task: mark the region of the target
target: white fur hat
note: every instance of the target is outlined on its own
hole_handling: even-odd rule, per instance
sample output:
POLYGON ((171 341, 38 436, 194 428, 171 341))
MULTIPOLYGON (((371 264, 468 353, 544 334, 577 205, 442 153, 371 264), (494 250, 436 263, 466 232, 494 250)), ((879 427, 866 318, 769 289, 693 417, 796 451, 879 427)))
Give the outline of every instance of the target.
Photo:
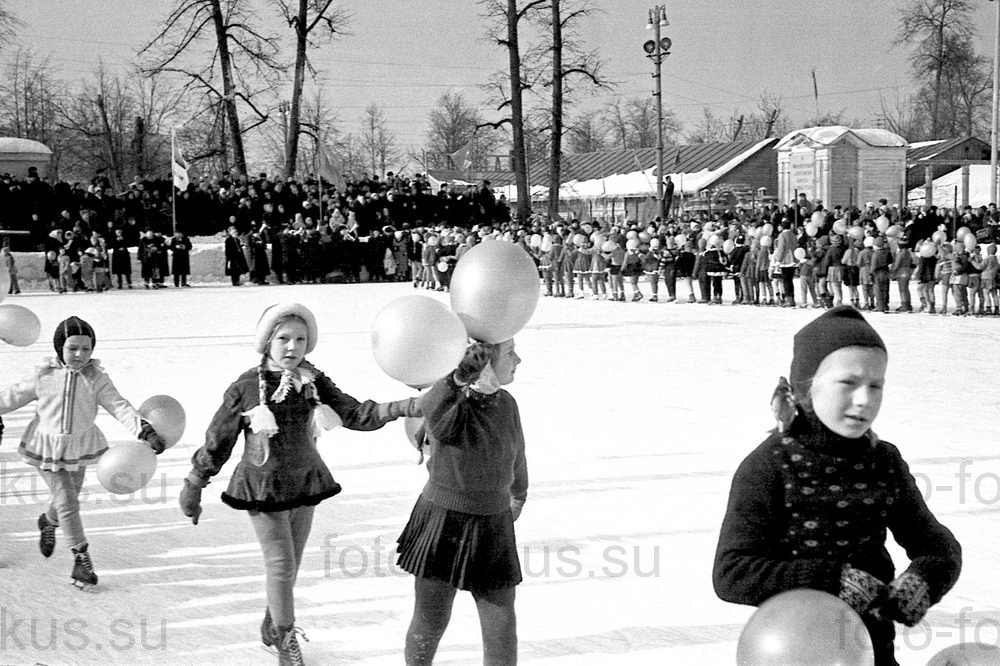
POLYGON ((307 331, 306 354, 311 353, 316 346, 318 335, 316 319, 309 309, 299 303, 280 303, 268 307, 263 312, 257 325, 255 337, 255 351, 260 354, 265 353, 273 333, 279 322, 290 316, 294 316, 305 322, 307 331))

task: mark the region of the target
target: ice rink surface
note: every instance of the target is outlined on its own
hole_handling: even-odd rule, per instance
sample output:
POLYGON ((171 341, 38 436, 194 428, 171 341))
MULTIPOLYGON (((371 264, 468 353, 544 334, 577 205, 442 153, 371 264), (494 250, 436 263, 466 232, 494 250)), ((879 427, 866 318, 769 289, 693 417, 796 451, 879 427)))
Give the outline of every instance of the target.
MULTIPOLYGON (((516 532, 525 577, 516 600, 522 664, 733 664, 740 630, 754 609, 721 602, 711 588, 711 565, 731 478, 736 466, 773 425, 768 403, 777 378, 789 369, 792 335, 820 310, 615 302, 542 298, 531 322, 515 339, 523 361, 509 390, 519 402, 526 438, 531 486, 516 532)), ((95 593, 78 592, 69 584, 72 561, 61 534, 52 559, 38 554, 36 520, 49 498, 43 482, 16 454, 17 441, 32 415, 31 405, 8 415, 0 455, 0 664, 275 664, 258 639, 265 602, 262 559, 248 519, 219 501, 243 446, 204 492, 205 511, 197 527, 181 514, 176 500, 191 457, 228 384, 259 361, 252 349, 253 330, 263 307, 279 301, 301 301, 317 315, 321 338, 310 360, 357 399, 395 400, 416 393, 382 373, 371 354, 370 327, 378 311, 395 297, 417 293, 447 302, 447 296, 402 284, 203 287, 71 295, 25 294, 6 300, 32 309, 42 321, 42 338, 28 349, 0 345, 3 386, 14 382, 51 353, 54 324, 74 313, 93 324, 98 338, 95 353, 121 392, 136 406, 152 394, 171 394, 187 409, 187 429, 179 444, 161 455, 155 479, 135 496, 110 496, 89 470, 81 509, 100 583, 95 593)), ((963 640, 1000 644, 1000 539, 1000 438, 997 363, 1000 318, 866 314, 889 346, 888 387, 875 431, 900 447, 935 514, 959 537, 966 557, 961 579, 923 623, 896 640, 903 666, 924 664, 939 650, 963 640)), ((427 476, 398 421, 370 434, 335 429, 318 443, 344 492, 319 506, 296 588, 297 622, 309 637, 302 650, 308 664, 398 665, 412 606, 412 578, 394 567, 393 547, 427 476)), ((481 664, 479 624, 470 595, 460 594, 436 664, 481 664)), ((103 411, 97 421, 111 442, 129 439, 124 429, 103 411)), ((906 566, 905 555, 891 543, 898 569, 906 566)))

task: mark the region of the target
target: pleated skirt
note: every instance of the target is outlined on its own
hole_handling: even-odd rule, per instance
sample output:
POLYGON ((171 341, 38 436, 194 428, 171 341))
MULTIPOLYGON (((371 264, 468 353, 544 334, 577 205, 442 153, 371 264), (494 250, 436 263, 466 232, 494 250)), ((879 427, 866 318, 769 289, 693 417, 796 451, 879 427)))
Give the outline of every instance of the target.
POLYGON ((417 501, 406 525, 397 541, 397 564, 404 570, 416 576, 444 581, 459 589, 470 591, 503 588, 517 585, 522 579, 512 515, 509 510, 494 515, 476 515, 445 509, 430 502, 421 496, 417 501))

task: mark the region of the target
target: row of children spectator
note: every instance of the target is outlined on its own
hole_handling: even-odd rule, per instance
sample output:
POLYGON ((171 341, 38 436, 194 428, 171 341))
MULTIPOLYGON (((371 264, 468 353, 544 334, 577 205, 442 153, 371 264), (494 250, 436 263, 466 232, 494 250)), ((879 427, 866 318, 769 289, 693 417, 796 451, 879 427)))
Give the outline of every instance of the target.
POLYGON ((919 285, 919 312, 947 313, 949 294, 956 304, 952 314, 1000 315, 1000 300, 996 280, 998 266, 995 244, 989 244, 983 253, 977 244, 970 248, 963 243, 924 243, 920 252, 913 252, 906 242, 868 231, 858 238, 845 234, 830 233, 814 238, 796 238, 791 265, 782 265, 773 250, 775 241, 754 226, 749 242, 742 232, 730 242, 724 240, 726 233, 696 232, 676 236, 650 228, 641 232, 613 228, 608 236, 576 234, 571 237, 565 229, 550 233, 527 248, 538 263, 546 296, 595 299, 625 302, 625 281, 629 282, 632 302, 644 300, 641 283, 648 284, 650 301, 659 301, 660 283, 665 287, 667 303, 677 301, 679 284, 684 284, 687 303, 722 304, 724 280, 731 280, 735 296, 733 304, 765 305, 831 307, 847 302, 859 309, 889 312, 890 282, 896 281, 900 299, 896 312, 914 312, 910 282, 915 279, 919 285), (800 304, 787 286, 790 279, 799 282, 800 304), (700 298, 696 296, 695 281, 699 286, 700 298))

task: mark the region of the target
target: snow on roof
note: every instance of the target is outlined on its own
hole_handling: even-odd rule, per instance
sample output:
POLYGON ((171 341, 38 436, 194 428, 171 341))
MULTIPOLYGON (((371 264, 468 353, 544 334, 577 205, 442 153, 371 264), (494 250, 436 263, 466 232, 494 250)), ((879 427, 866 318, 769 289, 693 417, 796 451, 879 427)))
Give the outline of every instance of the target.
POLYGON ((887 130, 879 129, 858 129, 841 126, 819 126, 792 131, 784 136, 774 148, 779 149, 797 139, 804 138, 811 142, 826 145, 831 145, 843 139, 847 134, 871 146, 882 147, 906 147, 908 142, 900 136, 887 130))
POLYGON ((51 155, 52 151, 46 146, 40 142, 28 139, 12 137, 0 137, 0 154, 21 154, 44 155, 51 155))
MULTIPOLYGON (((613 173, 600 178, 580 180, 575 179, 562 183, 560 190, 560 199, 584 199, 653 196, 657 193, 656 166, 645 169, 638 169, 624 173, 613 173)), ((773 138, 753 143, 715 168, 704 168, 691 171, 665 171, 664 176, 669 175, 675 187, 675 193, 695 195, 717 181, 757 152, 773 142, 773 138)), ((540 185, 531 187, 531 197, 548 197, 548 188, 540 185)), ((509 198, 517 198, 512 186, 494 189, 498 193, 503 192, 509 198)))

